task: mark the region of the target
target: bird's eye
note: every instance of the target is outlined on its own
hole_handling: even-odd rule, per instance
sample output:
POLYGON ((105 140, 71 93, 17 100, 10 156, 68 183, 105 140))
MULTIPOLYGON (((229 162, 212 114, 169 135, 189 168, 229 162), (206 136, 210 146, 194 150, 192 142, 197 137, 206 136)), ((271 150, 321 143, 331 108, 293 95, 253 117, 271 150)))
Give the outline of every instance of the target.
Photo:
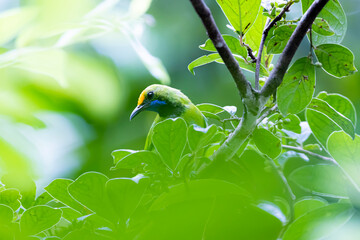
POLYGON ((151 90, 150 92, 147 93, 147 96, 149 100, 153 98, 154 94, 151 90))

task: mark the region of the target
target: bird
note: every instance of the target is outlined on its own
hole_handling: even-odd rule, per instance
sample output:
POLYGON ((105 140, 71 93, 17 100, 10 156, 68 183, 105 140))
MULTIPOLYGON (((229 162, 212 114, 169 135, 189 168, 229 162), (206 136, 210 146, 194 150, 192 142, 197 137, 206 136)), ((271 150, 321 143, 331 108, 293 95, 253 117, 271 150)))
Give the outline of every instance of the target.
POLYGON ((166 119, 170 118, 174 118, 181 117, 190 125, 195 124, 201 127, 205 128, 207 124, 205 116, 201 112, 191 101, 188 97, 179 90, 171 87, 159 84, 154 84, 145 88, 140 94, 136 108, 132 112, 130 116, 130 121, 141 112, 146 111, 153 111, 158 113, 149 131, 146 141, 144 150, 151 150, 151 139, 153 131, 154 126, 158 123, 166 119))

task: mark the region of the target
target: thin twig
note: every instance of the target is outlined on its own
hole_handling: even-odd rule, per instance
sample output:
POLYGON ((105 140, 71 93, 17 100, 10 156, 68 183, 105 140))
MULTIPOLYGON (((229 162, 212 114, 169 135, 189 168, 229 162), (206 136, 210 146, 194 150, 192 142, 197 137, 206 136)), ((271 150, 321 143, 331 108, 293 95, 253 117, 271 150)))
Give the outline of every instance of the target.
POLYGON ((317 16, 327 3, 330 0, 315 0, 303 16, 300 21, 285 47, 283 52, 280 56, 275 67, 271 73, 268 79, 263 87, 261 91, 261 95, 266 98, 270 96, 277 88, 281 83, 285 74, 294 55, 297 49, 305 35, 317 16))
POLYGON ((266 38, 270 30, 277 22, 281 20, 285 13, 288 12, 291 6, 291 5, 295 2, 291 1, 287 3, 287 4, 277 16, 270 22, 270 19, 268 19, 265 25, 267 25, 266 26, 263 32, 262 37, 260 44, 258 55, 256 59, 256 63, 255 80, 255 89, 258 90, 259 90, 259 82, 260 70, 262 54, 266 38))
POLYGON ((257 126, 260 123, 268 116, 277 109, 277 104, 275 105, 271 108, 269 108, 264 111, 263 112, 260 117, 259 117, 257 121, 257 126))
POLYGON ((256 58, 253 53, 253 51, 249 45, 243 42, 242 45, 246 47, 248 55, 251 59, 252 64, 253 63, 256 62, 256 58))
POLYGON ((240 68, 238 63, 232 54, 229 48, 225 42, 219 30, 209 9, 203 0, 190 0, 195 10, 201 19, 209 37, 213 43, 218 52, 232 76, 234 80, 242 98, 250 97, 248 96, 253 93, 253 90, 250 83, 246 79, 240 68))
POLYGON ((323 156, 319 154, 309 151, 299 147, 297 147, 286 145, 282 145, 282 148, 295 151, 300 153, 304 153, 304 154, 312 156, 321 160, 328 161, 335 163, 337 165, 338 165, 336 161, 332 158, 323 156))

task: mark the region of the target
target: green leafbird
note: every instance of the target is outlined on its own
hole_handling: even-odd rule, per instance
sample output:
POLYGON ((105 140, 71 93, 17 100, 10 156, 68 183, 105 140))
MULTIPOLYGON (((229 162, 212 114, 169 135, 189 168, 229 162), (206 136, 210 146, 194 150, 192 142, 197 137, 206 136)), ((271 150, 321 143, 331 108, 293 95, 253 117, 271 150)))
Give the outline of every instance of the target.
POLYGON ((149 86, 144 90, 141 93, 139 97, 137 107, 133 111, 130 116, 130 120, 134 118, 136 115, 145 110, 157 112, 158 114, 153 123, 150 129, 145 145, 145 149, 150 149, 151 143, 151 139, 154 127, 157 123, 162 121, 168 118, 172 118, 181 117, 189 124, 195 124, 201 127, 206 127, 206 119, 199 109, 190 101, 190 99, 179 90, 167 86, 156 84, 154 84, 149 86))

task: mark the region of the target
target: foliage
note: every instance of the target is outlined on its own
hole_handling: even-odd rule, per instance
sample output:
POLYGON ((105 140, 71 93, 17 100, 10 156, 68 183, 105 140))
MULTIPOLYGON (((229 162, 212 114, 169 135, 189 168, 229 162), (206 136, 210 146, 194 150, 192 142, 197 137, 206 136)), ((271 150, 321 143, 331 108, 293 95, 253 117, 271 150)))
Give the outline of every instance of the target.
MULTIPOLYGON (((228 160, 212 164, 214 153, 221 147, 231 150, 228 141, 245 118, 239 117, 235 106, 223 107, 207 103, 197 105, 209 122, 206 128, 188 124, 181 118, 170 118, 156 124, 152 136, 153 150, 118 149, 113 152, 114 163, 112 170, 129 170, 131 177, 118 176, 112 179, 99 172, 87 172, 75 179, 54 179, 40 196, 35 197, 36 187, 32 180, 26 177, 15 178, 10 174, 2 176, 0 191, 0 239, 236 239, 356 239, 359 234, 359 210, 360 136, 355 133, 356 113, 352 102, 342 95, 323 92, 314 97, 315 78, 315 68, 320 66, 324 71, 339 78, 348 76, 356 71, 352 52, 339 44, 345 32, 339 21, 347 22, 339 1, 330 1, 316 20, 309 36, 311 51, 308 56, 297 59, 286 73, 281 85, 277 88, 276 97, 266 104, 254 130, 233 156, 228 160), (301 120, 302 115, 305 111, 305 119, 301 120)), ((257 68, 247 52, 256 52, 260 44, 261 34, 253 34, 268 19, 273 20, 281 10, 295 3, 291 0, 283 4, 275 3, 263 8, 260 1, 217 0, 219 5, 228 19, 235 36, 224 35, 225 40, 242 69, 254 72, 257 68)), ((260 74, 266 79, 272 69, 273 55, 282 52, 299 21, 288 20, 284 16, 270 31, 267 39, 260 74)), ((194 68, 212 62, 223 63, 222 59, 217 52, 197 58, 188 68, 192 73, 194 68)), ((34 32, 49 33, 45 26, 39 26, 18 41, 23 44, 33 41, 34 32)), ((208 40, 199 48, 212 52, 216 51, 215 45, 208 40)), ((86 27, 69 35, 87 37, 82 34, 90 29, 86 27)), ((304 13, 313 1, 301 0, 304 13)), ((140 8, 131 9, 139 16, 147 10, 140 8)), ((55 34, 62 29, 55 29, 55 34)))

